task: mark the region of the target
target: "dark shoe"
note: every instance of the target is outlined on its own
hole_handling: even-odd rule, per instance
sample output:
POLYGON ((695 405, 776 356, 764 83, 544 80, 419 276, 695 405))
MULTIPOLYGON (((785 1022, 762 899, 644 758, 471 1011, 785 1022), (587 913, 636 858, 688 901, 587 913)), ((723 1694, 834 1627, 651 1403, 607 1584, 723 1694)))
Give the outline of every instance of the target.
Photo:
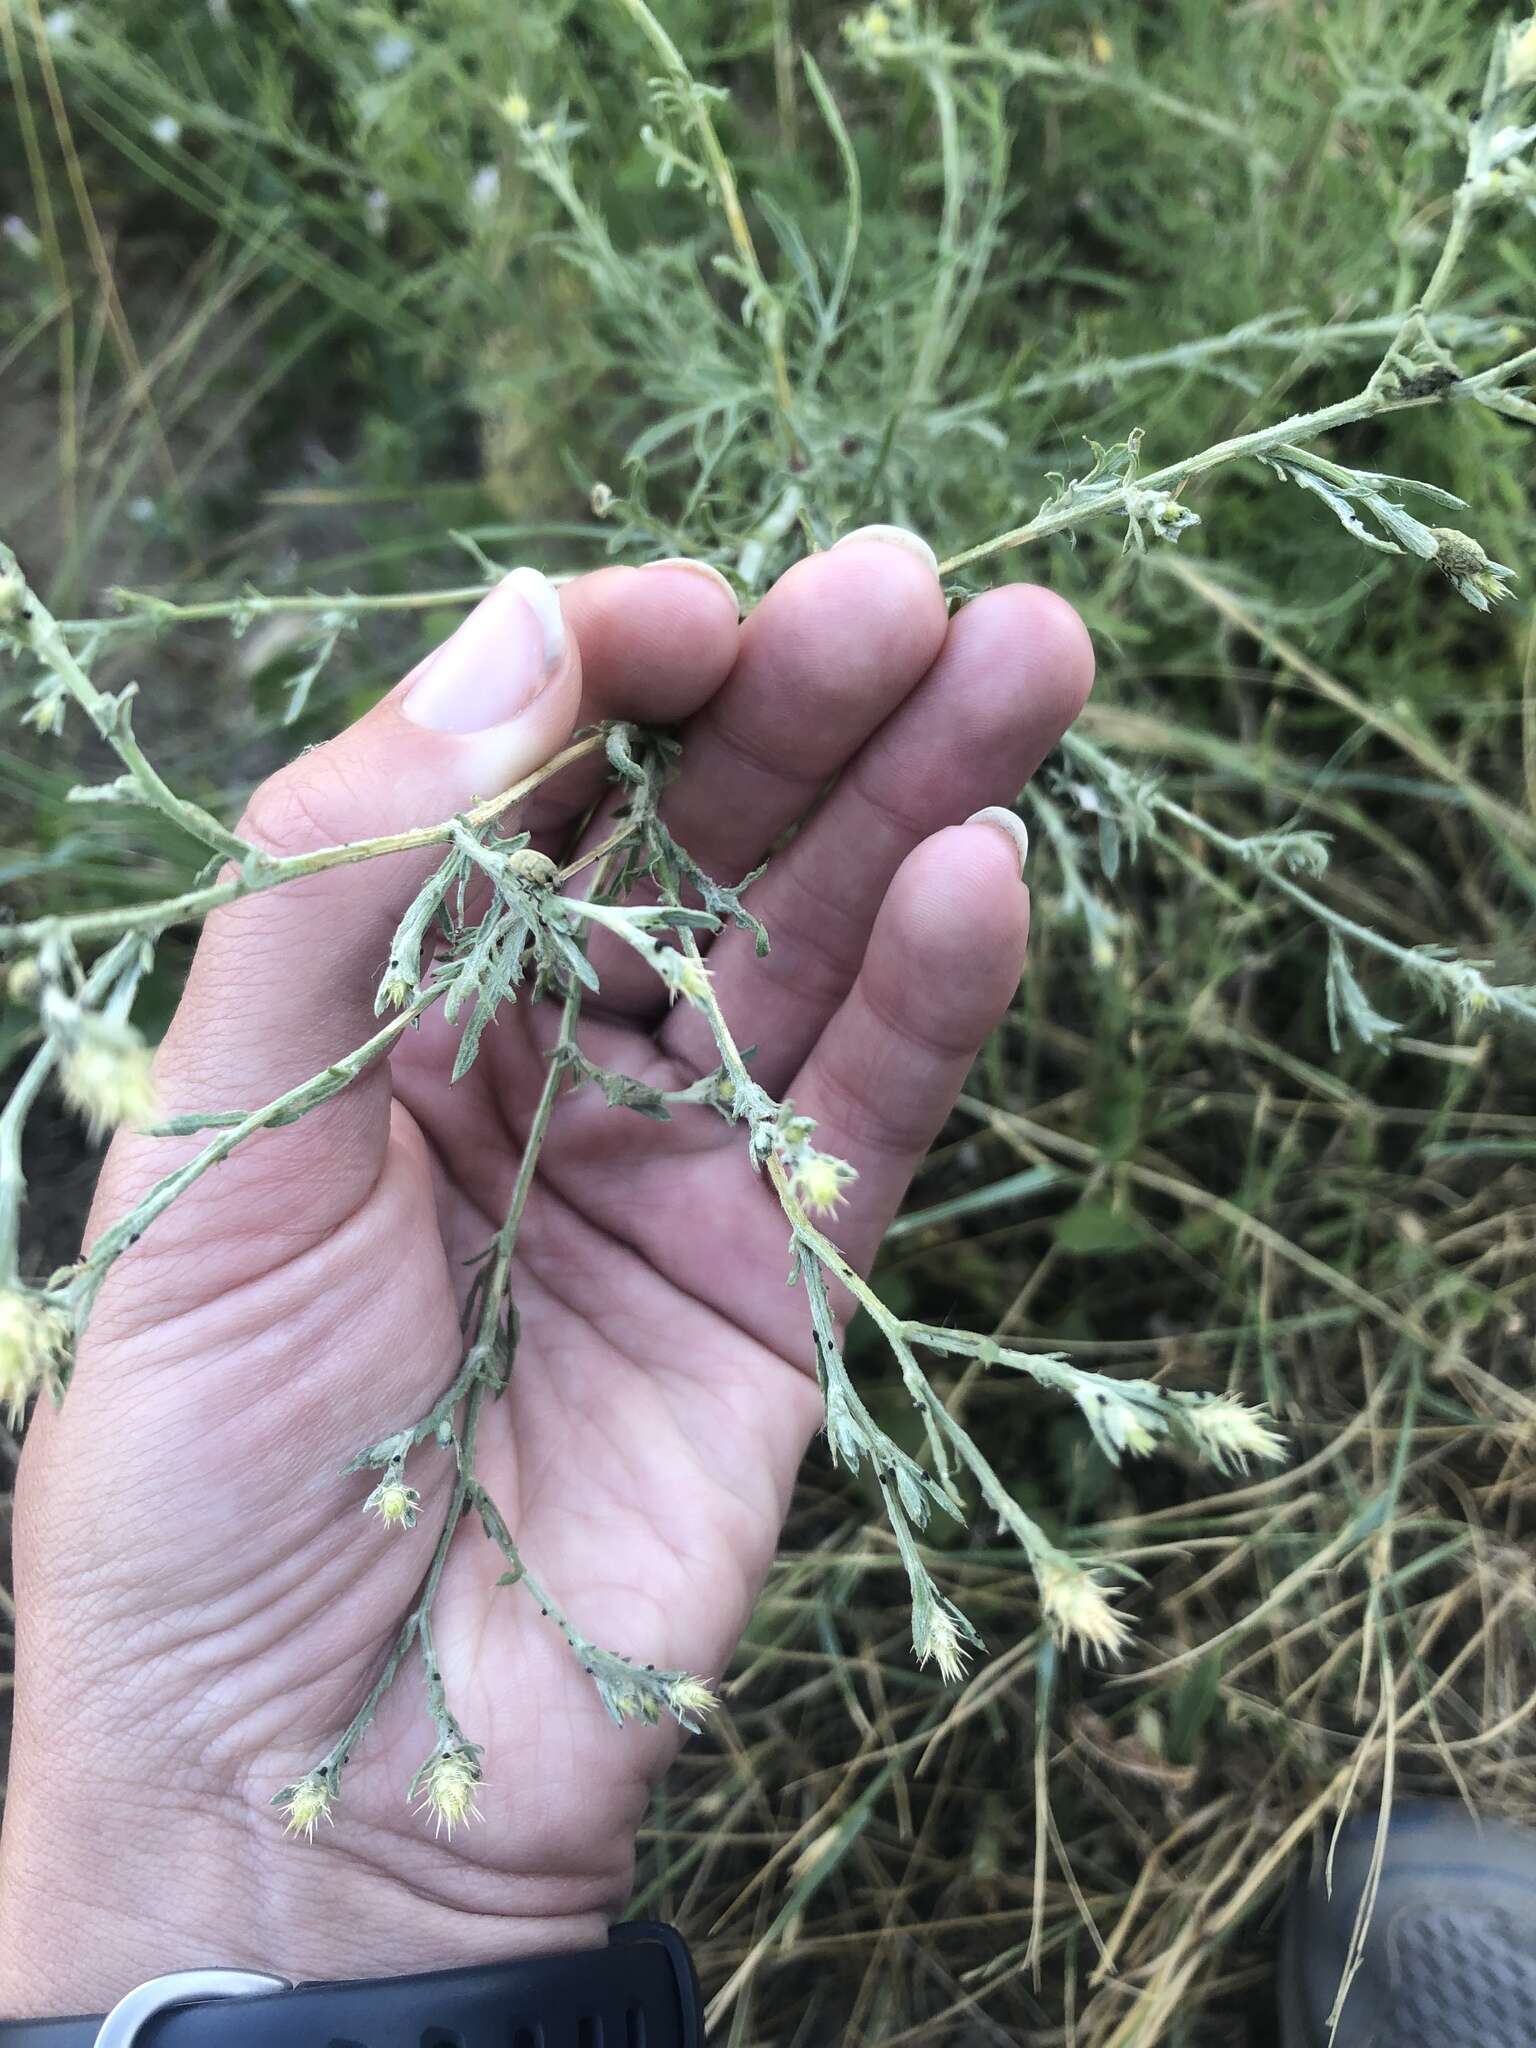
MULTIPOLYGON (((1458 1803, 1427 1802, 1393 1809, 1364 1956, 1345 2001, 1332 2048, 1536 2048, 1536 1833, 1493 1821, 1477 1822, 1458 1803)), ((1375 1814, 1345 1830, 1335 1856, 1331 1899, 1319 1877, 1300 1886, 1286 1913, 1280 1981, 1283 2048, 1329 2048, 1328 2018, 1336 2000, 1373 1854, 1375 1814)))

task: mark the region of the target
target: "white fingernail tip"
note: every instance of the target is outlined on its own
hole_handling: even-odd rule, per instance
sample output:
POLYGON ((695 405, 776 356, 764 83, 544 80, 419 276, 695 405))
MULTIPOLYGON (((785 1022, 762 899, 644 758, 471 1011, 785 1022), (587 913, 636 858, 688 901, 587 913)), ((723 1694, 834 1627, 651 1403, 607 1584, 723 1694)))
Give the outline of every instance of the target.
POLYGON ((983 824, 993 827, 1008 837, 1015 850, 1022 877, 1029 849, 1029 833, 1024 821, 1013 811, 1001 806, 990 806, 979 810, 966 820, 966 824, 983 824))
POLYGON ((553 669, 565 652, 567 635, 558 593, 545 575, 531 567, 524 566, 513 569, 504 579, 502 588, 517 592, 534 614, 543 632, 545 669, 553 669))
POLYGON ((938 559, 932 548, 920 535, 899 526, 887 524, 871 524, 856 529, 842 536, 834 545, 839 546, 858 541, 872 541, 902 548, 920 558, 936 575, 940 572, 938 559))
POLYGON ((736 591, 726 576, 711 563, 691 557, 671 557, 640 565, 649 570, 688 570, 706 578, 726 594, 733 606, 739 609, 739 603, 736 591))

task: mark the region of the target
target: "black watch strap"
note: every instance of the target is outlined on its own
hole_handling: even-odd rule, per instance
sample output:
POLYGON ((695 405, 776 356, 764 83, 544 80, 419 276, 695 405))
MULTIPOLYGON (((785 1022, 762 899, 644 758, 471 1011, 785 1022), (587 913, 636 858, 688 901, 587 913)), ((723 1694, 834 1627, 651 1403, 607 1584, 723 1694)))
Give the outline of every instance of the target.
MULTIPOLYGON (((476 1966, 399 1978, 311 1982, 280 1990, 179 2004, 150 2013, 133 2033, 135 2048, 699 2048, 702 2032, 698 1984, 686 1945, 674 1928, 637 1921, 612 1928, 607 1949, 476 1966)), ((0 2021, 0 2048, 93 2048, 104 2019, 95 2017, 0 2021)))

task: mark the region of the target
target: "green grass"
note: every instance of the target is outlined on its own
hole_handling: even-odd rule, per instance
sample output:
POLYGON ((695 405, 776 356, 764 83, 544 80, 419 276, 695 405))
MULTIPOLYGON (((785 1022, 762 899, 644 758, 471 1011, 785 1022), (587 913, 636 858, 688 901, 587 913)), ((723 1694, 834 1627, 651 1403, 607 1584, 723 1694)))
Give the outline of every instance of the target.
MULTIPOLYGON (((1424 980, 1351 940, 1347 962, 1393 1039, 1330 1041, 1325 923, 1228 841, 1299 828, 1331 835, 1327 873, 1290 876, 1323 911, 1403 948, 1450 944, 1503 987, 1535 979, 1536 645, 1526 596, 1481 616, 1428 566, 1359 547, 1316 498, 1250 463, 1195 480, 1199 529, 1138 554, 1114 518, 965 572, 1049 579, 1083 607, 1101 650, 1095 705, 1031 800, 1036 928, 1031 974, 884 1255, 888 1299, 1112 1368, 1269 1399, 1297 1440, 1287 1472, 1236 1492, 1167 1465, 1110 1471, 1044 1395, 957 1370, 947 1389, 1024 1505, 1053 1532, 1136 1564, 1141 1647, 1119 1674, 1070 1667, 1040 1641, 1026 1566, 980 1526, 931 1560, 994 1651, 957 1693, 910 1667, 902 1575, 874 1499, 813 1456, 780 1565, 739 1660, 722 1729, 689 1748, 653 1816, 639 1905, 688 1926, 724 2041, 1067 2039, 1084 2048, 1257 2041, 1275 1915, 1288 1873, 1343 1809, 1391 1783, 1533 1818, 1530 1533, 1536 1061, 1518 1018, 1447 1013, 1424 980)), ((0 525, 60 612, 107 620, 97 678, 138 677, 158 760, 217 807, 281 754, 349 717, 458 612, 436 597, 528 556, 562 570, 687 547, 754 588, 858 518, 902 519, 950 554, 1026 520, 1088 453, 1142 431, 1145 469, 1359 389, 1434 259, 1494 21, 1458 0, 1241 10, 1214 4, 943 7, 943 55, 865 66, 827 9, 781 0, 661 8, 712 103, 783 328, 797 398, 793 432, 774 406, 769 308, 746 330, 729 237, 677 107, 644 105, 657 65, 625 7, 463 0, 368 6, 80 4, 50 40, 20 0, 8 89, 35 126, 40 189, 29 193, 24 121, 0 125, 0 182, 37 242, 0 240, 0 357, 25 461, 7 465, 0 525), (280 600, 351 591, 338 634, 293 726, 280 722, 327 606, 230 621, 245 586, 280 600), (186 620, 105 601, 119 583, 214 613, 186 620), (515 90, 530 104, 533 136, 500 111, 515 90)), ((16 914, 165 893, 183 870, 174 842, 66 806, 80 768, 5 720, 3 887, 16 914)), ((1529 424, 1459 401, 1361 423, 1326 444, 1333 461, 1424 479, 1469 501, 1455 518, 1528 581, 1535 534, 1529 424)), ((1530 201, 1481 218, 1440 330, 1467 372, 1531 344, 1530 201)), ((883 1426, 905 1439, 906 1402, 856 1332, 849 1354, 883 1426)), ((35 1264, 66 1256, 73 1208, 40 1200, 35 1264)), ((53 1131, 38 1177, 66 1177, 70 1142, 53 1131)))

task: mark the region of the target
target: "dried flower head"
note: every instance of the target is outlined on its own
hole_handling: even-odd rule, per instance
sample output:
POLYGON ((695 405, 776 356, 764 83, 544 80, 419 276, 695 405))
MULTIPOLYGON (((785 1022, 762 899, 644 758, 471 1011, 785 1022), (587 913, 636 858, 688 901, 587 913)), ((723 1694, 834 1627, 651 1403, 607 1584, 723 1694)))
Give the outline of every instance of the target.
POLYGON ((1098 1573, 1061 1554, 1040 1563, 1036 1571, 1042 1611, 1056 1641, 1064 1649, 1076 1641, 1086 1655, 1104 1661, 1121 1656, 1132 1637, 1129 1625, 1112 1604, 1112 1590, 1107 1589, 1098 1573))
POLYGON ((331 1788, 325 1776, 317 1770, 279 1792, 275 1801, 284 1815, 286 1831, 313 1841, 315 1829, 321 1819, 333 1825, 331 1788))
POLYGON ((70 1332, 69 1317, 38 1298, 13 1287, 0 1289, 0 1411, 13 1428, 19 1421, 30 1397, 52 1377, 67 1345, 70 1332))
POLYGON ((152 1119, 156 1110, 151 1074, 151 1054, 133 1026, 104 1017, 88 1015, 81 1019, 77 1036, 66 1055, 61 1075, 65 1099, 86 1121, 94 1137, 122 1125, 138 1128, 152 1119))
POLYGON ((406 1484, 398 1473, 389 1473, 371 1492, 364 1504, 364 1513, 374 1513, 386 1527, 409 1529, 415 1526, 420 1500, 418 1490, 406 1484))
POLYGON ((1250 1457, 1265 1462, 1283 1462, 1289 1454, 1285 1440, 1272 1426, 1264 1409, 1249 1406, 1231 1394, 1181 1401, 1179 1411, 1183 1427, 1199 1453, 1223 1472, 1246 1473, 1250 1457))
POLYGON ((482 1777, 478 1751, 468 1744, 460 1743, 434 1753, 418 1772, 411 1789, 411 1797, 421 1796, 417 1811, 431 1814, 435 1833, 446 1831, 451 1840, 455 1828, 483 1817, 474 1802, 474 1793, 482 1777))

